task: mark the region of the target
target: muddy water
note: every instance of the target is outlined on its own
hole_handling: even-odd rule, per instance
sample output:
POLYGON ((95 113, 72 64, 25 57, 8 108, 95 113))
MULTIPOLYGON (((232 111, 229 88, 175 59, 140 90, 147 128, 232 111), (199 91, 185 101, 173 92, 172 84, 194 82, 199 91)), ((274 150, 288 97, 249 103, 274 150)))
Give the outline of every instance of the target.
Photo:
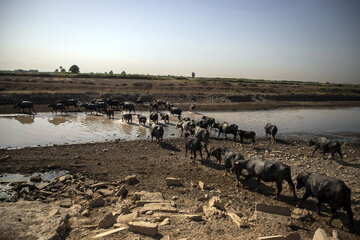
MULTIPOLYGON (((145 139, 150 137, 150 130, 148 122, 146 126, 139 125, 135 116, 132 124, 124 123, 121 119, 120 114, 116 114, 114 119, 108 119, 102 115, 93 115, 82 113, 73 113, 65 115, 46 113, 40 113, 34 116, 20 115, 0 115, 0 148, 11 148, 42 145, 73 143, 79 143, 117 139, 119 138, 128 140, 141 139, 145 139)), ((189 116, 194 119, 199 119, 204 115, 212 117, 220 121, 225 121, 236 124, 242 129, 255 131, 258 136, 264 136, 264 127, 268 121, 277 125, 279 130, 277 135, 287 137, 297 137, 306 138, 314 136, 322 135, 340 139, 346 141, 360 141, 360 108, 355 108, 327 109, 283 109, 267 111, 247 111, 225 112, 210 112, 192 113, 186 112, 183 116, 189 116)), ((170 124, 164 125, 165 129, 165 138, 175 137, 179 137, 179 131, 174 126, 178 122, 177 118, 171 117, 170 124)), ((148 113, 138 112, 147 116, 150 115, 148 113)))

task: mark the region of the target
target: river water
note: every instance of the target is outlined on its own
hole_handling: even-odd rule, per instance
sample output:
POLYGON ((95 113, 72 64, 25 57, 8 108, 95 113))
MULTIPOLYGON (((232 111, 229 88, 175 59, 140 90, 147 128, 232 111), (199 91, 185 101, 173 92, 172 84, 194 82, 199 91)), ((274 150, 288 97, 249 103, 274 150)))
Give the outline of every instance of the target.
MULTIPOLYGON (((66 115, 47 113, 39 113, 35 116, 7 114, 0 115, 0 148, 12 148, 43 145, 80 143, 119 139, 131 140, 149 138, 150 134, 150 129, 148 125, 144 126, 138 124, 136 116, 134 116, 132 125, 122 122, 120 114, 116 114, 114 119, 108 119, 102 115, 93 115, 82 113, 71 113, 66 115)), ((310 138, 316 136, 325 136, 338 139, 342 141, 360 141, 360 107, 354 107, 352 108, 312 109, 283 109, 260 111, 207 112, 195 113, 185 112, 183 116, 188 116, 194 119, 198 119, 205 115, 214 118, 219 121, 224 121, 237 124, 240 129, 256 131, 257 136, 264 136, 265 134, 263 127, 269 122, 278 126, 278 137, 289 137, 310 138)), ((175 128, 175 124, 179 121, 174 117, 170 117, 170 124, 165 124, 165 138, 179 137, 179 130, 175 128)), ((138 112, 147 116, 149 112, 138 112)))

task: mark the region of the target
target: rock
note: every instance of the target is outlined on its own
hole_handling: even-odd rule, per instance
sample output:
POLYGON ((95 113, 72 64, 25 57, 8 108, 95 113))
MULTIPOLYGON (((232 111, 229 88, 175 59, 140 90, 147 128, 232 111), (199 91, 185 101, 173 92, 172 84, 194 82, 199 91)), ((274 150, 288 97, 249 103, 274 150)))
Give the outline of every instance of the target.
POLYGON ((214 196, 209 200, 208 205, 210 207, 214 207, 222 211, 225 211, 225 207, 223 203, 220 199, 219 197, 215 196, 214 196))
POLYGON ((88 209, 86 209, 80 213, 82 214, 80 215, 87 217, 91 216, 90 215, 90 213, 88 209))
POLYGON ((139 192, 135 192, 134 195, 134 200, 138 201, 136 202, 137 206, 142 206, 148 203, 161 203, 165 202, 162 193, 158 192, 150 192, 143 191, 139 192))
POLYGON ((126 189, 124 185, 121 185, 121 186, 117 192, 116 191, 115 196, 121 197, 125 199, 126 198, 128 194, 128 190, 126 189))
POLYGON ((100 189, 96 191, 101 194, 101 195, 105 197, 109 196, 113 196, 113 191, 108 189, 100 189))
POLYGON ((195 221, 202 221, 203 219, 202 220, 202 215, 198 214, 188 214, 184 215, 185 217, 185 218, 195 221))
POLYGON ((139 215, 138 211, 136 211, 134 212, 129 214, 121 215, 117 217, 117 222, 120 223, 127 223, 135 220, 139 215))
POLYGON ((203 211, 206 217, 209 217, 207 218, 214 216, 216 217, 220 217, 224 216, 224 212, 222 211, 221 211, 215 207, 213 207, 203 206, 203 211))
POLYGON ((102 238, 110 235, 121 231, 126 230, 126 228, 124 227, 119 227, 121 228, 117 228, 103 233, 98 234, 91 238, 95 239, 98 238, 102 238))
POLYGON ((206 190, 207 188, 207 187, 203 181, 199 181, 199 186, 201 190, 206 190))
POLYGON ((170 225, 170 219, 169 218, 165 218, 159 225, 159 226, 170 225))
POLYGON ((183 186, 180 179, 178 178, 168 177, 167 179, 166 177, 166 182, 167 186, 176 186, 180 187, 178 186, 183 186))
POLYGON ((60 203, 60 207, 69 208, 72 206, 72 199, 68 198, 67 199, 63 199, 60 203))
POLYGON ((41 182, 42 180, 40 176, 41 175, 36 175, 38 176, 34 176, 30 177, 30 181, 35 182, 41 182))
POLYGON ((39 184, 36 186, 39 190, 41 190, 47 187, 48 185, 49 187, 49 183, 43 182, 39 184))
POLYGON ((173 200, 175 201, 179 198, 177 196, 173 196, 172 199, 173 200))
POLYGON ((108 149, 103 149, 103 152, 108 152, 108 149))
POLYGON ((113 214, 111 213, 109 213, 105 215, 101 220, 98 225, 99 228, 109 228, 113 226, 116 222, 117 220, 113 214))
POLYGON ((291 214, 291 218, 298 220, 303 221, 308 218, 312 218, 312 212, 308 211, 309 210, 299 208, 295 208, 292 212, 291 214))
POLYGON ((71 180, 72 178, 72 176, 70 175, 66 175, 59 177, 58 181, 60 182, 64 182, 68 180, 71 180))
POLYGON ((284 235, 276 235, 272 236, 268 236, 262 237, 258 237, 258 240, 285 240, 285 239, 284 235))
POLYGON ((319 228, 318 228, 314 234, 313 239, 314 240, 329 240, 329 239, 325 231, 323 230, 325 229, 319 228))
POLYGON ((140 222, 129 222, 128 225, 128 230, 134 232, 139 233, 145 235, 152 236, 156 236, 158 233, 158 224, 142 221, 138 221, 140 222))
POLYGON ((235 213, 231 211, 228 211, 227 214, 232 220, 238 228, 248 228, 249 226, 246 221, 242 219, 235 213))
POLYGON ((340 239, 339 234, 337 230, 333 230, 332 233, 332 238, 335 240, 339 240, 340 239))
POLYGON ((285 240, 301 240, 301 237, 299 233, 297 232, 293 232, 291 233, 286 236, 285 235, 285 240))
POLYGON ((132 176, 127 176, 125 179, 126 182, 130 185, 137 185, 135 184, 139 183, 139 181, 136 176, 137 175, 130 175, 132 176))
POLYGON ((99 197, 93 200, 89 203, 89 207, 92 208, 101 207, 105 205, 105 202, 103 198, 101 197, 99 197))
POLYGON ((190 184, 190 186, 194 188, 198 187, 197 186, 196 183, 194 183, 191 179, 190 184))
POLYGON ((98 188, 105 187, 110 184, 107 182, 101 182, 99 183, 98 183, 90 185, 91 188, 98 188))
POLYGON ((194 212, 195 213, 203 213, 203 206, 201 205, 198 207, 197 208, 194 212))
POLYGON ((130 213, 130 211, 129 206, 125 203, 118 203, 120 204, 116 204, 116 207, 118 214, 126 214, 130 213))
POLYGON ((166 202, 162 203, 151 203, 145 204, 143 208, 141 209, 141 213, 146 213, 144 212, 150 211, 159 212, 157 211, 164 212, 176 212, 177 210, 176 208, 172 207, 170 203, 169 202, 166 202))
POLYGON ((290 216, 291 214, 291 212, 289 208, 287 207, 276 206, 259 203, 257 203, 255 207, 255 211, 264 213, 280 215, 285 216, 290 216))

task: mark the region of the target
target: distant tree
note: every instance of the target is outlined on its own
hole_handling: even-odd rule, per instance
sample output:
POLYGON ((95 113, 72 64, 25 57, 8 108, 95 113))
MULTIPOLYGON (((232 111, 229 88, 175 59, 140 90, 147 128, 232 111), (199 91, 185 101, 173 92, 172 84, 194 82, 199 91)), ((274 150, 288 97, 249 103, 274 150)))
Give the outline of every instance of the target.
POLYGON ((126 75, 126 73, 127 72, 123 71, 122 70, 121 75, 126 75))
POLYGON ((61 72, 65 72, 67 71, 63 68, 59 71, 61 72))
POLYGON ((61 72, 63 68, 63 67, 61 65, 59 68, 61 72))
POLYGON ((54 72, 57 73, 60 71, 57 69, 56 68, 54 72))
POLYGON ((80 71, 79 67, 76 65, 72 65, 69 69, 70 72, 73 73, 79 73, 80 71))
POLYGON ((192 78, 196 77, 195 76, 195 72, 192 72, 192 78))
POLYGON ((111 74, 112 76, 113 72, 112 69, 111 71, 110 69, 109 74, 111 74))

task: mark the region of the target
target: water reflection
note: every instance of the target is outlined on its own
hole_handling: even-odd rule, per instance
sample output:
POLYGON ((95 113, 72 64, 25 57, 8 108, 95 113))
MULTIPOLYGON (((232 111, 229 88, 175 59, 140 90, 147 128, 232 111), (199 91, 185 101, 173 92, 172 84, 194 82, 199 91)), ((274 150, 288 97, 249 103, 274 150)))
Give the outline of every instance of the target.
POLYGON ((66 122, 67 120, 66 118, 62 117, 50 117, 48 120, 49 123, 51 123, 56 126, 66 122))
POLYGON ((34 121, 35 115, 31 115, 27 116, 18 116, 13 118, 18 121, 22 124, 30 124, 34 123, 34 121))

